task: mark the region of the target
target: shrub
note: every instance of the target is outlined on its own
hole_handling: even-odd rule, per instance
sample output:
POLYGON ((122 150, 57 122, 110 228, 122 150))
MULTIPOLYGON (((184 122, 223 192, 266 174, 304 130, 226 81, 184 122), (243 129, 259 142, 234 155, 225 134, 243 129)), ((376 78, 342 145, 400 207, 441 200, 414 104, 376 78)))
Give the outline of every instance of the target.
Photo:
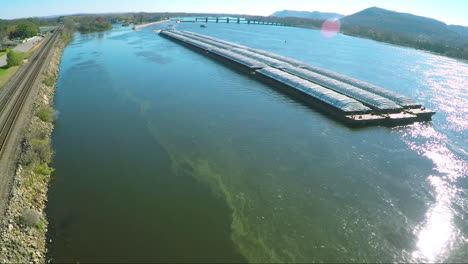
POLYGON ((51 122, 53 121, 53 117, 54 111, 52 107, 48 106, 42 106, 39 110, 36 115, 38 118, 45 122, 51 122))
POLYGON ((53 169, 48 167, 48 165, 44 163, 45 164, 39 164, 35 166, 34 171, 36 173, 43 175, 50 175, 53 171, 53 169))
POLYGON ((9 50, 7 54, 7 67, 9 67, 18 66, 22 64, 24 58, 24 54, 19 52, 16 52, 12 50, 9 50))
POLYGON ((40 223, 40 213, 37 211, 33 209, 27 209, 20 215, 19 219, 21 224, 25 226, 31 227, 36 226, 40 223))
POLYGON ((47 138, 49 134, 46 129, 42 128, 37 128, 31 131, 31 138, 43 140, 47 139, 47 138))
POLYGON ((55 81, 55 80, 54 76, 52 76, 46 75, 46 77, 43 81, 44 84, 50 87, 52 87, 54 85, 55 81))
POLYGON ((71 42, 72 38, 72 34, 69 32, 63 32, 61 35, 61 36, 65 43, 67 43, 71 42))
POLYGON ((50 162, 52 158, 52 153, 49 142, 48 140, 32 139, 30 143, 31 145, 32 150, 37 154, 38 158, 41 162, 50 162))

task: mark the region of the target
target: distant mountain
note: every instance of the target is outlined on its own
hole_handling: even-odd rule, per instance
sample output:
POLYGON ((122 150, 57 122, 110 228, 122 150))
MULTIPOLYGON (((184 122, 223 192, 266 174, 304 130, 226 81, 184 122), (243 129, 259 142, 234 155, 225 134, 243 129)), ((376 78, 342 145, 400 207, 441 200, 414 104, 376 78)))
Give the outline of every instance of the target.
POLYGON ((314 12, 302 11, 284 10, 282 11, 278 11, 269 16, 274 17, 296 17, 301 18, 316 19, 323 20, 330 19, 334 18, 339 19, 344 17, 345 16, 340 14, 334 13, 327 13, 315 11, 314 12))
POLYGON ((456 25, 449 25, 448 28, 452 31, 456 32, 463 36, 468 37, 468 27, 456 25))
POLYGON ((343 24, 364 26, 374 28, 388 30, 409 35, 414 37, 419 36, 433 39, 454 40, 460 38, 460 33, 453 31, 444 23, 434 19, 406 13, 401 13, 376 7, 373 7, 366 9, 352 15, 347 16, 341 19, 343 24))

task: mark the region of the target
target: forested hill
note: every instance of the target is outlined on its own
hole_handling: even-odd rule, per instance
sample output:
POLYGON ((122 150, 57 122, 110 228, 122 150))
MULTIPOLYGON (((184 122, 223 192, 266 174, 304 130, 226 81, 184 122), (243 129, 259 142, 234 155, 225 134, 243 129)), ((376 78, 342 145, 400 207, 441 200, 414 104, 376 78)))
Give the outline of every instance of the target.
POLYGON ((342 25, 341 32, 348 35, 363 37, 385 42, 427 50, 447 56, 468 59, 468 28, 460 26, 449 26, 442 22, 437 20, 405 13, 401 13, 380 8, 372 7, 341 19, 342 25))
POLYGON ((456 25, 449 25, 448 28, 453 31, 458 33, 463 36, 468 37, 468 27, 456 25))
POLYGON ((318 19, 323 20, 335 18, 339 19, 345 16, 340 14, 334 13, 327 13, 315 11, 314 12, 302 11, 282 10, 284 11, 278 11, 269 16, 274 17, 295 17, 299 18, 318 19))
POLYGON ((460 34, 452 30, 443 22, 430 18, 392 11, 376 7, 372 7, 341 19, 344 24, 348 24, 366 26, 398 32, 415 36, 425 36, 436 39, 455 39, 460 38, 460 34))

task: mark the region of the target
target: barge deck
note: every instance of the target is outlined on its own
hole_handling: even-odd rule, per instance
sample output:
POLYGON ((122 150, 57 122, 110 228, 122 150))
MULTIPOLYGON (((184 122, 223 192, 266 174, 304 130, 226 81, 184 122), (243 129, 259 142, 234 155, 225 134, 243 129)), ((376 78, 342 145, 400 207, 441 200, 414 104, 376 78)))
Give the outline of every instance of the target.
POLYGON ((261 81, 271 85, 311 106, 324 112, 350 126, 365 126, 378 125, 395 126, 424 121, 430 121, 435 112, 425 108, 419 103, 407 97, 374 85, 324 69, 312 66, 296 60, 279 55, 187 31, 163 30, 158 33, 164 37, 172 40, 199 52, 221 61, 240 70, 261 81))

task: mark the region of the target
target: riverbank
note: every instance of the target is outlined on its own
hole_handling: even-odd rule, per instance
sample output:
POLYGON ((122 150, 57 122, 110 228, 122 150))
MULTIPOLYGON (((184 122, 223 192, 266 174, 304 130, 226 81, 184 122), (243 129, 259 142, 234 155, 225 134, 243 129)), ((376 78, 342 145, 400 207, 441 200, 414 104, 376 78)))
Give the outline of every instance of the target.
POLYGON ((52 107, 55 90, 55 81, 58 75, 61 56, 66 43, 60 39, 54 48, 48 64, 41 77, 33 108, 28 124, 23 131, 21 151, 7 208, 0 229, 2 230, 0 244, 0 263, 44 263, 46 250, 46 235, 48 222, 44 212, 47 200, 47 192, 52 170, 49 166, 52 160, 51 136, 54 126, 52 122, 54 111, 52 107))
POLYGON ((140 25, 136 25, 132 28, 135 30, 136 30, 147 27, 159 24, 165 23, 171 21, 169 20, 161 20, 163 21, 159 21, 145 24, 140 25))

